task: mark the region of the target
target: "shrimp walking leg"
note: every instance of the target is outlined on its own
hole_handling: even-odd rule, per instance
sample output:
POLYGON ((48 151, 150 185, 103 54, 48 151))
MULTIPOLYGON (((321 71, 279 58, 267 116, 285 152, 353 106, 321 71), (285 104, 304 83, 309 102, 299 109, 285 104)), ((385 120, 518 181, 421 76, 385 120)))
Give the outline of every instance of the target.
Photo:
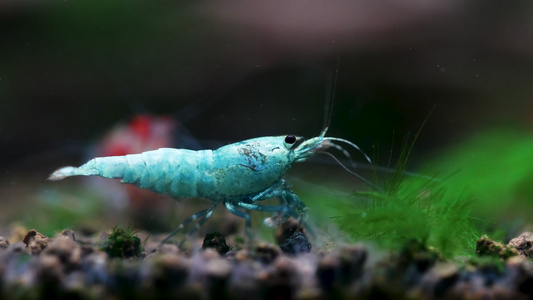
POLYGON ((161 242, 161 245, 165 243, 176 234, 182 230, 186 226, 190 223, 194 221, 199 220, 195 227, 188 232, 187 234, 188 236, 193 234, 199 228, 210 218, 216 207, 218 203, 214 204, 210 208, 202 210, 192 215, 184 221, 173 231, 161 242))
POLYGON ((192 229, 188 231, 186 235, 189 237, 189 236, 193 235, 196 231, 202 227, 205 222, 209 220, 209 219, 212 215, 216 206, 217 205, 213 205, 212 208, 209 209, 206 214, 202 216, 192 229))
POLYGON ((298 215, 295 212, 290 210, 288 206, 282 205, 262 205, 240 202, 236 204, 235 205, 235 206, 249 210, 252 210, 266 212, 278 212, 288 216, 294 216, 298 215))
POLYGON ((313 236, 313 232, 308 223, 304 220, 300 220, 300 214, 297 214, 294 210, 290 210, 289 206, 283 205, 273 206, 269 205, 265 205, 251 204, 241 202, 235 205, 248 210, 252 210, 266 212, 276 212, 280 214, 270 218, 266 218, 263 223, 269 227, 276 227, 285 221, 286 221, 289 216, 291 216, 298 219, 300 225, 301 224, 310 231, 313 236))
MULTIPOLYGON (((298 212, 298 216, 299 223, 306 218, 307 208, 298 196, 289 189, 284 179, 278 180, 278 182, 252 198, 252 203, 269 199, 277 197, 277 198, 281 199, 281 205, 286 205, 291 209, 283 209, 284 212, 291 211, 294 209, 298 212)), ((289 217, 290 215, 283 214, 284 217, 289 217)))
POLYGON ((253 234, 251 228, 251 218, 249 214, 249 213, 238 210, 236 206, 231 203, 226 201, 224 204, 229 211, 235 215, 239 217, 245 218, 245 222, 246 232, 250 242, 252 243, 253 241, 253 234))

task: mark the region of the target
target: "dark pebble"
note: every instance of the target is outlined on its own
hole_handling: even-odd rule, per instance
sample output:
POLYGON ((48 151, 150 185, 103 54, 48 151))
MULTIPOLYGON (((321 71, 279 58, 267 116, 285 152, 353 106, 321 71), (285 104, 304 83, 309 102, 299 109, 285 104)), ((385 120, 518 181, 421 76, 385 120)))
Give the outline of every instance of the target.
POLYGON ((282 251, 287 254, 292 255, 296 255, 310 252, 311 248, 311 245, 306 236, 301 232, 296 232, 296 233, 279 245, 282 251))

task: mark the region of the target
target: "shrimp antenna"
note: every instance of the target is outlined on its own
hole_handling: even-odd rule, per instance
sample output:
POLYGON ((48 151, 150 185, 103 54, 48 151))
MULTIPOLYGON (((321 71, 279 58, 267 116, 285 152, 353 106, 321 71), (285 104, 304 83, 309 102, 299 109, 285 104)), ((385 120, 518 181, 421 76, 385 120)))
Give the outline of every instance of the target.
POLYGON ((326 99, 324 107, 324 122, 320 137, 324 137, 327 131, 331 124, 332 115, 333 111, 333 104, 336 92, 336 87, 338 79, 339 70, 340 62, 340 56, 338 56, 337 61, 336 69, 335 70, 335 74, 333 78, 333 83, 331 83, 331 74, 328 74, 328 80, 329 82, 327 86, 326 93, 326 99))
POLYGON ((361 153, 365 158, 368 163, 372 164, 372 161, 368 155, 358 146, 352 142, 349 141, 341 138, 331 137, 325 137, 324 140, 337 141, 345 143, 352 147, 361 153))
POLYGON ((349 173, 365 183, 370 186, 378 190, 382 190, 382 189, 372 183, 371 182, 355 172, 351 170, 345 165, 334 155, 333 154, 326 151, 317 151, 317 153, 327 155, 334 159, 341 167, 349 173))

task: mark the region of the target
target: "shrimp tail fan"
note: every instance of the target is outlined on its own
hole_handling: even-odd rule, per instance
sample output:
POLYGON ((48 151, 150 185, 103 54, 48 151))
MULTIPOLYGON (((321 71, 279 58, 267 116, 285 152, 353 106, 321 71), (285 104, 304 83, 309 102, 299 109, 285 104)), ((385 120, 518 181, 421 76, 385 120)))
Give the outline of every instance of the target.
POLYGON ((55 181, 61 180, 67 177, 74 176, 85 176, 98 175, 98 172, 95 172, 95 170, 78 168, 72 166, 68 166, 59 169, 52 173, 48 178, 48 180, 55 181))

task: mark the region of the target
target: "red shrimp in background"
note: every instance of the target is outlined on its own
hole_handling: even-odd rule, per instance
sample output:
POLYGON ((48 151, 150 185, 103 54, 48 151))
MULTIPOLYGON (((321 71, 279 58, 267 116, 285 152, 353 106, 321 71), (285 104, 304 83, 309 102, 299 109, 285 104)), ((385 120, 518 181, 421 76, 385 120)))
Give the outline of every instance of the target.
POLYGON ((135 116, 125 124, 119 124, 112 129, 101 139, 95 152, 97 155, 108 156, 118 156, 143 152, 144 151, 153 150, 164 147, 172 147, 174 130, 176 124, 173 119, 167 116, 156 116, 143 114, 135 116))
MULTIPOLYGON (((147 114, 134 115, 129 121, 119 123, 106 133, 99 140, 91 156, 121 156, 129 154, 141 153, 146 151, 169 147, 175 147, 175 135, 178 123, 171 116, 159 116, 147 114)), ((145 227, 159 227, 158 215, 159 216, 169 209, 169 201, 158 201, 158 195, 145 189, 141 189, 133 185, 126 185, 122 184, 117 180, 101 180, 101 178, 92 178, 90 184, 99 190, 110 201, 111 205, 118 209, 131 211, 132 219, 136 224, 145 227)))

